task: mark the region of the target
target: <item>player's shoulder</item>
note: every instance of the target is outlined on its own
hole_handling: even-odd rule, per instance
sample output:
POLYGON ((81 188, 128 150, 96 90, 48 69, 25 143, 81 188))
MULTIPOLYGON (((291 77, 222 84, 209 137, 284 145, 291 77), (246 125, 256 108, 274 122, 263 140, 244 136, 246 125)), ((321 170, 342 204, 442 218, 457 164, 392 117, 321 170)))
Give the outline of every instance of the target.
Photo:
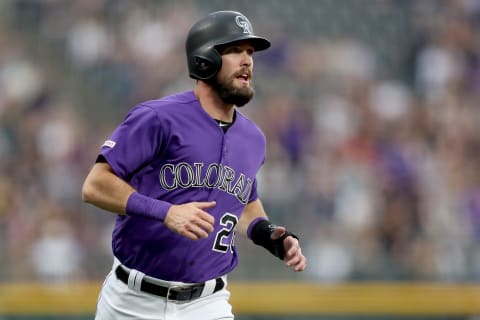
POLYGON ((261 136, 264 140, 265 136, 262 130, 254 121, 244 114, 237 109, 236 112, 236 120, 234 121, 238 121, 251 135, 261 136))
POLYGON ((148 108, 156 112, 171 112, 180 105, 189 105, 196 102, 196 98, 193 91, 184 91, 186 92, 181 92, 173 94, 157 99, 149 100, 141 103, 136 107, 143 108, 148 108))

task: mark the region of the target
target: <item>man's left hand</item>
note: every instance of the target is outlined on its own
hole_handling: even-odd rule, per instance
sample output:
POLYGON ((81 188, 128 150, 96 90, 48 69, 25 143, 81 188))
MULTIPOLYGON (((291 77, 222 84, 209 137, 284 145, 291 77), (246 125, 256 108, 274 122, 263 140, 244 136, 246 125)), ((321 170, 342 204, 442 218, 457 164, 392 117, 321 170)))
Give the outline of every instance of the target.
MULTIPOLYGON (((292 267, 295 272, 300 272, 305 270, 307 264, 306 261, 306 257, 302 253, 300 245, 299 240, 291 236, 287 236, 283 242, 285 253, 284 260, 287 267, 292 267)), ((286 231, 285 227, 278 226, 272 233, 271 236, 272 240, 280 239, 286 231)))

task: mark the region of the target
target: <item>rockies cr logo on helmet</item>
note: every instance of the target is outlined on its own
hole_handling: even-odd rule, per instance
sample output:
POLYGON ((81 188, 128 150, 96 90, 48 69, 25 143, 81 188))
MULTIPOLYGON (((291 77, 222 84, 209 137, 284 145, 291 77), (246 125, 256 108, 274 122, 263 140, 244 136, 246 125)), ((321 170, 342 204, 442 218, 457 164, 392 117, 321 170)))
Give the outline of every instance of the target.
POLYGON ((235 20, 237 25, 243 29, 243 33, 247 34, 251 34, 253 33, 251 24, 245 16, 239 16, 236 16, 235 20))

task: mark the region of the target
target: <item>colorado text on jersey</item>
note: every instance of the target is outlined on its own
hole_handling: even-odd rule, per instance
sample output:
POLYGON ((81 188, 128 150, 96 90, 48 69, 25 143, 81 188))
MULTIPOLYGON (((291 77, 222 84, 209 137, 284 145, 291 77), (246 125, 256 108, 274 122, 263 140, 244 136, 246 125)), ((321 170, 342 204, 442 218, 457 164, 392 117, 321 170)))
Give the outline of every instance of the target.
POLYGON ((242 204, 246 204, 249 199, 253 183, 252 179, 248 178, 242 173, 238 175, 235 170, 225 165, 214 163, 209 164, 205 169, 205 163, 194 163, 194 168, 187 162, 182 162, 177 164, 165 164, 161 167, 159 177, 161 186, 166 190, 172 190, 177 188, 204 187, 212 189, 217 188, 235 196, 242 204))

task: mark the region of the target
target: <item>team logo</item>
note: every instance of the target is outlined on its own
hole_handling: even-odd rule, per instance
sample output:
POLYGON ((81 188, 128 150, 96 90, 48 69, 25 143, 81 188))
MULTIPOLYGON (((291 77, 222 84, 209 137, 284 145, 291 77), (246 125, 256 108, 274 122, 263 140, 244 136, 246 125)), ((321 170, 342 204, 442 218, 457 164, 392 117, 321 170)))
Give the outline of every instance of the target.
POLYGON ((235 20, 237 25, 243 29, 243 33, 250 34, 252 34, 252 27, 250 23, 246 17, 242 16, 236 16, 235 20))
POLYGON ((107 140, 103 143, 102 147, 106 147, 113 148, 116 144, 117 143, 111 140, 107 140))

